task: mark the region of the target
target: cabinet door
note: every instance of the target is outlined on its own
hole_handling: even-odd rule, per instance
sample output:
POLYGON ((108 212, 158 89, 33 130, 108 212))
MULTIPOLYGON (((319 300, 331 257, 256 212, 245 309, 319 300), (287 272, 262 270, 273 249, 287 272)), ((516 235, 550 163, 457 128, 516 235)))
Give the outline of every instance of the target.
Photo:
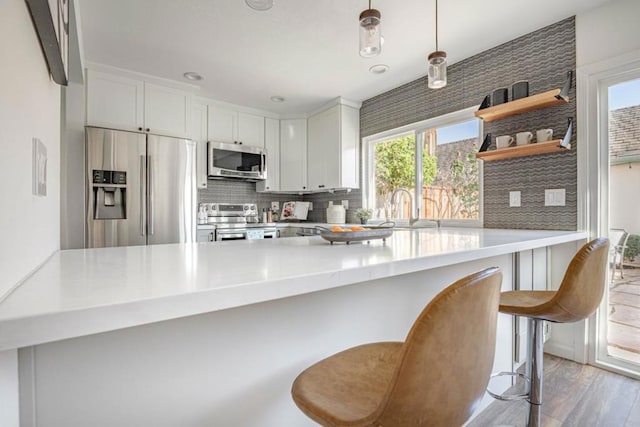
POLYGON ((267 180, 256 183, 256 190, 261 192, 276 191, 280 191, 280 121, 275 119, 267 118, 265 120, 265 148, 267 152, 267 180))
POLYGON ((94 126, 125 130, 139 131, 143 130, 144 92, 144 81, 88 70, 87 74, 86 113, 86 124, 94 126))
POLYGON ((308 169, 308 182, 310 190, 319 190, 336 188, 340 187, 340 107, 339 105, 309 118, 308 123, 308 151, 307 155, 308 159, 307 165, 308 169))
POLYGON ((190 119, 192 104, 192 95, 186 92, 177 89, 146 83, 145 82, 144 113, 145 131, 155 134, 160 135, 183 137, 188 137, 190 133, 191 122, 190 119))
POLYGON ((280 191, 307 191, 307 157, 306 153, 307 143, 307 128, 305 119, 288 119, 280 121, 280 191))
POLYGON ((340 150, 340 187, 345 188, 359 188, 360 177, 359 173, 360 163, 360 136, 359 132, 360 122, 360 117, 359 110, 350 106, 342 105, 340 119, 340 130, 341 134, 340 139, 341 143, 340 150))
POLYGON ((237 140, 243 144, 263 148, 265 145, 265 117, 240 112, 238 115, 238 125, 237 140))
POLYGON ((192 116, 191 139, 195 141, 197 145, 196 152, 196 183, 198 188, 207 188, 207 105, 200 103, 194 103, 192 111, 192 116))
POLYGON ((208 140, 210 141, 232 143, 237 142, 237 137, 236 133, 238 116, 237 112, 233 110, 218 106, 210 105, 208 111, 208 140))

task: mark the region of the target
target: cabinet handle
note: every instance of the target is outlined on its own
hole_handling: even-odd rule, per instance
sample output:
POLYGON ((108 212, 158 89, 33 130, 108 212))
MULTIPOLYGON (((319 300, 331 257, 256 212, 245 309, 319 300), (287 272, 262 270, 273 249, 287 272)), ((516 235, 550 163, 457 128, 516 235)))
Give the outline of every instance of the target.
POLYGON ((243 144, 242 141, 239 141, 238 144, 242 145, 243 144))
POLYGON ((301 187, 304 189, 306 189, 306 186, 301 187))
POLYGON ((323 188, 326 186, 324 185, 319 185, 318 188, 323 188))
POLYGON ((139 127, 138 130, 141 131, 144 129, 141 127, 139 127))
POLYGON ((150 129, 148 128, 146 128, 146 132, 150 132, 150 129))

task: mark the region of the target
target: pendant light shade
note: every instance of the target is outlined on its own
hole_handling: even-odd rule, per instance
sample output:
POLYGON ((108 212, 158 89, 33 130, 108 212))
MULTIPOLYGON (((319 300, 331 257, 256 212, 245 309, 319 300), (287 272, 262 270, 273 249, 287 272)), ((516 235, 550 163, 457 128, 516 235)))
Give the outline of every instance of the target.
POLYGON ((432 89, 438 89, 447 86, 447 65, 446 52, 438 50, 438 0, 436 0, 435 15, 435 22, 436 20, 435 31, 436 51, 432 52, 428 57, 428 87, 432 89))
POLYGON ((428 87, 434 89, 445 87, 447 83, 447 66, 446 53, 443 51, 435 51, 428 56, 428 87))
POLYGON ((369 9, 363 11, 359 17, 359 47, 360 56, 368 58, 376 56, 381 53, 381 30, 380 26, 381 20, 381 13, 375 9, 371 9, 371 1, 369 1, 369 9))

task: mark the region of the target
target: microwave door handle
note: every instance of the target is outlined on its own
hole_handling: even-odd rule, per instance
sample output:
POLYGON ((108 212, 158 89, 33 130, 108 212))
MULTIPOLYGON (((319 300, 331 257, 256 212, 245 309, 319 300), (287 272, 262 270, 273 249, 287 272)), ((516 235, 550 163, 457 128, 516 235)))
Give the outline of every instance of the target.
POLYGON ((144 155, 140 155, 140 232, 142 236, 146 236, 145 224, 146 202, 145 186, 143 185, 145 180, 145 176, 146 164, 144 155))
POLYGON ((265 158, 266 156, 263 152, 261 155, 261 174, 264 174, 265 170, 265 158))
POLYGON ((152 156, 148 156, 148 190, 149 196, 148 205, 149 203, 148 215, 149 235, 154 235, 154 183, 153 166, 152 156))

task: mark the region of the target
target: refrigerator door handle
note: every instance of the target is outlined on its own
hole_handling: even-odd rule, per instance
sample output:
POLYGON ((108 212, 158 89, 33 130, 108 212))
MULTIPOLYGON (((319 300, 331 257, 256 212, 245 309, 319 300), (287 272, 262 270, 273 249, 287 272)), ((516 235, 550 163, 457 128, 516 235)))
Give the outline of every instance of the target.
POLYGON ((152 156, 148 156, 148 165, 147 169, 148 173, 148 183, 147 181, 149 197, 148 201, 149 205, 148 212, 148 217, 149 235, 154 235, 154 176, 152 156))
POLYGON ((145 180, 146 160, 144 155, 140 155, 140 233, 142 236, 146 236, 145 223, 146 201, 145 187, 143 184, 145 180))

